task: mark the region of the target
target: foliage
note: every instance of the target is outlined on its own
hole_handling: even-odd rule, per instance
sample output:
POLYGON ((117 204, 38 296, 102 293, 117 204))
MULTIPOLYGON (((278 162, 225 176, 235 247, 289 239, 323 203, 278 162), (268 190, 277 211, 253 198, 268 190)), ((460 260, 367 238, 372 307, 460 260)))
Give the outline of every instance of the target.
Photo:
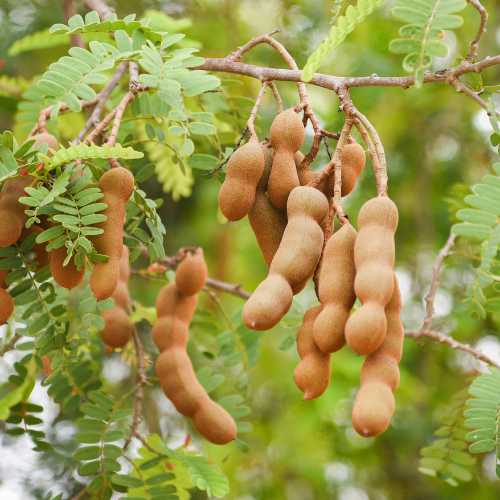
POLYGON ((392 18, 398 21, 410 23, 402 27, 399 32, 401 38, 392 40, 389 47, 391 51, 396 53, 407 54, 403 62, 403 67, 406 71, 415 73, 417 88, 422 86, 425 71, 432 65, 433 56, 444 57, 448 54, 448 46, 439 40, 444 36, 443 29, 456 29, 463 25, 463 18, 455 13, 464 9, 467 5, 466 0, 424 0, 417 2, 408 2, 408 0, 395 0, 396 6, 391 12, 392 18))

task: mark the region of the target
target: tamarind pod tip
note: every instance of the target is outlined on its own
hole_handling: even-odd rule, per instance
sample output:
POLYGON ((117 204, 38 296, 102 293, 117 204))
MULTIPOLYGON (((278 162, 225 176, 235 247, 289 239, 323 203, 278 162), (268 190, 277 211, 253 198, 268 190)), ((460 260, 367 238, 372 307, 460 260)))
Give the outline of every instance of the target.
POLYGON ((65 246, 50 251, 49 256, 51 273, 56 283, 65 288, 72 289, 79 285, 84 280, 86 269, 86 264, 85 261, 80 271, 79 271, 74 261, 74 255, 69 261, 67 265, 63 266, 64 261, 67 256, 67 250, 65 246))
POLYGON ((96 263, 90 277, 90 287, 95 296, 98 301, 104 300, 110 298, 117 288, 119 280, 119 260, 110 260, 105 263, 96 263))

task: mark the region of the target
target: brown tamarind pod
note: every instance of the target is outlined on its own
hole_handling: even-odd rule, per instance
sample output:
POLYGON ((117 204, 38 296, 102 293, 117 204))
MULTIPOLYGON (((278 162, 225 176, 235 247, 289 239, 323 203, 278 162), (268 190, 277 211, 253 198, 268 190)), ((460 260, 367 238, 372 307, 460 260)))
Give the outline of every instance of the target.
POLYGON ((264 151, 265 167, 262 175, 256 189, 255 200, 251 210, 248 215, 249 221, 256 238, 262 254, 267 265, 269 267, 275 254, 279 247, 287 222, 287 217, 285 212, 275 207, 271 202, 266 194, 270 174, 272 169, 273 157, 266 146, 262 146, 264 151))
POLYGON ((153 339, 161 353, 156 363, 156 372, 164 392, 174 405, 179 413, 192 419, 196 429, 207 440, 215 444, 226 444, 233 440, 236 436, 237 431, 235 422, 229 414, 220 406, 212 401, 197 379, 190 359, 186 352, 189 324, 197 304, 197 295, 185 295, 178 290, 175 282, 163 287, 158 297, 156 305, 158 320, 153 329, 153 339))
POLYGON ((124 246, 122 254, 119 263, 119 282, 112 296, 115 302, 115 307, 110 310, 102 311, 101 316, 105 323, 105 327, 100 333, 100 337, 107 346, 114 348, 121 348, 125 346, 132 337, 133 331, 133 326, 126 311, 129 304, 130 298, 127 285, 130 275, 129 252, 128 247, 124 246))
POLYGON ((9 293, 4 288, 0 288, 0 325, 4 325, 13 313, 14 309, 14 303, 13 299, 9 293))
POLYGON ((324 235, 320 225, 327 216, 329 207, 326 197, 317 189, 299 186, 292 191, 288 200, 288 222, 279 247, 271 263, 268 277, 260 284, 244 306, 242 315, 245 325, 251 329, 261 331, 270 329, 277 324, 291 307, 293 294, 297 293, 314 272, 320 258, 324 240, 324 235))
POLYGON ((174 405, 179 413, 192 419, 196 429, 204 438, 213 443, 221 445, 226 444, 235 439, 237 432, 236 424, 228 412, 219 405, 211 400, 197 379, 190 359, 184 349, 173 348, 163 351, 156 363, 156 372, 164 392, 174 405))
POLYGON ((292 107, 291 108, 277 115, 273 122, 270 131, 271 144, 275 152, 272 170, 269 178, 268 189, 269 198, 276 207, 282 210, 287 209, 287 200, 292 190, 300 185, 294 159, 294 155, 300 148, 304 142, 305 134, 304 127, 301 119, 292 107))
POLYGON ((349 346, 359 355, 368 355, 375 351, 383 342, 387 329, 385 308, 392 296, 394 287, 393 271, 395 256, 394 234, 398 223, 398 211, 396 205, 387 197, 377 197, 366 202, 361 209, 358 218, 359 231, 354 248, 354 260, 356 269, 355 292, 362 305, 348 319, 345 331, 346 340, 349 346))
POLYGON ((400 374, 398 364, 401 359, 404 339, 404 328, 400 316, 402 305, 401 296, 396 276, 394 274, 394 291, 392 297, 385 310, 387 319, 387 333, 382 345, 373 353, 366 357, 361 372, 361 388, 357 396, 352 415, 352 423, 357 433, 365 437, 377 436, 385 431, 390 423, 394 409, 394 398, 393 393, 398 386, 400 374))
POLYGON ((262 174, 264 167, 264 158, 262 149, 257 137, 251 137, 248 142, 233 153, 227 165, 227 170, 226 177, 219 192, 218 199, 219 207, 223 215, 230 221, 238 221, 248 214, 254 202, 256 187, 262 174))
POLYGON ((345 344, 345 326, 355 302, 354 282, 356 273, 354 262, 354 249, 357 233, 351 224, 347 223, 332 235, 326 244, 323 256, 323 263, 319 283, 319 297, 323 307, 314 324, 313 334, 315 342, 324 353, 331 353, 340 350, 345 344))
POLYGON ((104 196, 100 201, 107 204, 107 208, 102 213, 108 217, 106 221, 98 223, 94 227, 102 228, 104 232, 91 238, 97 253, 106 255, 111 258, 108 262, 95 264, 90 277, 90 286, 97 300, 104 300, 111 297, 118 284, 119 278, 119 263, 123 249, 123 223, 125 215, 125 206, 134 188, 134 175, 123 166, 109 169, 99 180, 98 186, 104 196))
POLYGON ((182 261, 178 267, 176 272, 175 283, 179 291, 186 296, 195 295, 202 290, 206 283, 208 272, 205 260, 203 254, 203 249, 200 247, 195 250, 194 255, 187 255, 182 261))
MULTIPOLYGON (((366 156, 363 148, 357 141, 350 144, 346 144, 342 150, 341 159, 341 180, 342 184, 341 191, 341 196, 343 197, 351 193, 355 186, 358 178, 364 169, 366 162, 366 156)), ((303 168, 302 163, 304 156, 299 152, 294 155, 294 157, 301 186, 306 185, 313 181, 318 175, 318 173, 311 171, 309 166, 303 168)), ((319 185, 319 189, 328 196, 334 196, 334 173, 333 170, 329 177, 319 185)))
MULTIPOLYGON (((49 254, 46 250, 45 244, 41 244, 35 243, 32 249, 32 251, 36 253, 36 257, 34 260, 38 262, 37 271, 50 264, 49 254)), ((33 224, 28 228, 23 228, 18 242, 23 243, 26 238, 31 234, 35 234, 37 235, 43 233, 43 228, 40 227, 33 224)))
POLYGON ((25 196, 25 188, 29 186, 33 181, 32 177, 23 177, 6 180, 0 194, 0 247, 6 247, 14 244, 19 238, 23 228, 28 218, 24 211, 29 207, 19 202, 19 198, 25 196))
MULTIPOLYGON (((351 193, 355 186, 358 178, 361 174, 366 164, 366 155, 363 147, 358 142, 353 142, 344 146, 341 156, 342 180, 341 196, 343 197, 351 193)), ((328 183, 329 185, 326 190, 326 194, 333 196, 334 184, 333 174, 329 176, 328 183)))
POLYGON ((180 292, 175 283, 171 283, 162 288, 156 302, 158 320, 152 330, 153 340, 160 352, 176 347, 186 348, 189 332, 189 325, 192 317, 195 311, 198 299, 197 295, 192 295, 186 296, 180 292))
POLYGON ((297 348, 301 361, 294 372, 294 380, 296 385, 304 394, 303 400, 315 399, 323 394, 327 388, 330 380, 330 354, 325 353, 319 349, 313 337, 313 326, 322 309, 322 306, 317 306, 309 309, 304 316, 303 322, 297 334, 297 348))
MULTIPOLYGON (((35 150, 43 143, 47 143, 49 147, 57 151, 59 148, 57 139, 52 135, 48 133, 40 133, 33 136, 28 136, 27 140, 36 140, 33 146, 35 150)), ((46 156, 52 157, 53 155, 49 150, 46 156)))
POLYGON ((75 256, 73 255, 65 266, 63 264, 68 255, 66 246, 62 246, 62 247, 49 251, 49 257, 51 273, 56 283, 65 288, 72 289, 79 285, 84 279, 86 271, 86 264, 84 263, 81 270, 78 270, 74 260, 75 256))

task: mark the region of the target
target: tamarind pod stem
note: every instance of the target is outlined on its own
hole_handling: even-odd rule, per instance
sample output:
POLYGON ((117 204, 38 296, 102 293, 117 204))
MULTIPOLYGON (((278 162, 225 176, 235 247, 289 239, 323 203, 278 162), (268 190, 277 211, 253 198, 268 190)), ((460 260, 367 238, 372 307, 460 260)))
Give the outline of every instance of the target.
POLYGON ((191 361, 184 349, 174 348, 165 351, 161 354, 156 363, 156 372, 164 392, 174 405, 179 413, 192 419, 196 429, 204 438, 215 444, 226 444, 235 439, 237 431, 235 422, 229 414, 220 406, 211 400, 197 379, 195 375, 191 361))
POLYGON ((383 342, 387 329, 387 324, 385 308, 392 296, 394 286, 393 271, 395 255, 394 236, 398 221, 398 213, 396 205, 387 197, 377 197, 364 204, 358 217, 359 231, 354 248, 354 260, 356 269, 355 292, 360 301, 362 306, 351 315, 346 324, 345 334, 348 345, 359 355, 368 355, 375 351, 383 342))
POLYGON ((297 187, 292 192, 288 200, 288 222, 279 247, 271 263, 268 278, 261 283, 244 306, 242 315, 244 323, 248 328, 260 331, 269 329, 276 325, 291 307, 294 290, 299 290, 312 275, 320 257, 323 245, 324 236, 320 226, 328 214, 328 203, 326 197, 319 191, 310 187, 297 187))
POLYGON ((130 298, 127 285, 130 275, 129 250, 125 245, 119 263, 119 282, 117 287, 112 296, 115 302, 115 307, 110 310, 102 311, 101 316, 105 323, 104 329, 100 333, 101 338, 106 345, 113 348, 122 348, 129 342, 132 337, 133 331, 133 325, 126 311, 129 305, 130 298))
POLYGON ((203 254, 203 250, 201 247, 196 249, 193 256, 187 255, 177 268, 175 282, 178 289, 181 293, 187 296, 198 294, 202 290, 205 285, 208 274, 207 266, 203 254))
POLYGON ((99 180, 98 186, 104 196, 100 201, 109 205, 103 212, 107 220, 94 225, 104 230, 102 234, 90 237, 97 253, 111 257, 108 262, 95 264, 90 277, 90 286, 98 301, 111 297, 119 282, 119 262, 123 249, 123 223, 125 215, 125 206, 134 188, 134 177, 131 172, 122 167, 109 169, 99 180))
POLYGON ((0 287, 0 325, 4 325, 13 313, 14 309, 14 303, 13 299, 9 293, 4 289, 0 287))
POLYGON ((282 210, 287 209, 287 200, 292 190, 300 185, 294 159, 294 155, 300 148, 304 142, 305 134, 304 127, 301 119, 292 107, 277 116, 273 122, 270 131, 271 144, 275 152, 273 164, 269 180, 268 187, 269 198, 276 207, 282 210))
POLYGON ((59 248, 51 250, 49 253, 49 257, 51 273, 56 283, 65 288, 72 289, 79 285, 84 280, 86 269, 86 263, 84 262, 81 270, 78 270, 75 261, 74 254, 65 267, 63 266, 64 262, 67 257, 67 248, 64 246, 59 248))
POLYGON ((262 174, 264 167, 264 158, 262 149, 257 137, 252 137, 246 144, 235 151, 229 160, 227 167, 227 172, 225 180, 221 187, 218 197, 219 208, 224 216, 231 221, 237 221, 242 219, 250 210, 254 202, 256 187, 262 174))
POLYGON ((404 339, 404 328, 400 316, 402 305, 401 296, 397 279, 394 274, 394 290, 391 300, 386 307, 387 325, 387 334, 382 344, 376 351, 365 358, 360 377, 361 387, 354 406, 352 417, 353 426, 358 434, 365 437, 370 437, 378 435, 385 431, 389 425, 394 411, 394 399, 393 394, 399 383, 399 371, 398 364, 401 359, 404 339))
POLYGON ((272 165, 273 158, 269 151, 263 146, 266 151, 264 154, 265 162, 265 168, 256 190, 255 199, 253 206, 248 215, 249 221, 256 238, 262 254, 267 265, 269 267, 275 254, 278 249, 287 224, 287 217, 285 212, 276 208, 265 194, 272 165))
POLYGON ((324 353, 331 353, 340 350, 345 344, 345 327, 356 298, 354 290, 354 283, 356 272, 354 262, 354 247, 357 235, 356 231, 348 222, 331 236, 325 247, 322 268, 319 283, 319 297, 323 307, 314 324, 313 334, 315 342, 324 353))
POLYGON ((33 180, 33 177, 23 177, 6 180, 0 195, 0 247, 6 247, 14 244, 19 238, 23 228, 28 218, 25 211, 28 207, 18 201, 20 197, 25 196, 25 188, 29 186, 33 180))
POLYGON ((297 348, 301 361, 294 372, 294 380, 296 385, 304 394, 303 401, 316 398, 322 395, 327 388, 330 380, 330 355, 321 351, 316 344, 313 337, 313 326, 322 309, 322 306, 317 306, 309 309, 304 316, 303 322, 297 334, 297 348))

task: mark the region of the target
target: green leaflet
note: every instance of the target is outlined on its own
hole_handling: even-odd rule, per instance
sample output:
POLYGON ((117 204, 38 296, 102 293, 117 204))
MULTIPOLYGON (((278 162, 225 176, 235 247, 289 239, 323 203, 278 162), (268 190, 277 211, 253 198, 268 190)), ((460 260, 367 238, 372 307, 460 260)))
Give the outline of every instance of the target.
POLYGON ((415 82, 417 87, 422 87, 425 70, 431 66, 434 56, 445 57, 448 53, 448 46, 439 40, 444 36, 443 29, 455 29, 463 25, 463 18, 455 13, 464 9, 467 4, 466 0, 421 0, 417 1, 407 0, 395 0, 396 7, 391 12, 391 17, 398 21, 409 23, 401 28, 399 33, 402 38, 392 40, 389 45, 389 49, 394 53, 407 54, 403 61, 403 68, 408 72, 413 72, 416 78, 415 82))
POLYGON ((345 40, 346 36, 354 30, 356 26, 362 22, 366 16, 372 13, 376 7, 382 4, 384 0, 358 0, 356 7, 350 5, 343 16, 338 17, 337 25, 332 27, 330 31, 329 39, 324 40, 315 52, 309 57, 302 74, 302 81, 306 82, 310 81, 319 67, 329 54, 331 52, 345 40))
POLYGON ((472 480, 472 474, 466 467, 474 464, 476 460, 464 451, 467 446, 466 440, 467 430, 464 413, 467 396, 468 396, 466 388, 453 396, 450 409, 440 422, 442 426, 434 433, 438 438, 430 446, 422 448, 420 452, 422 457, 419 463, 419 471, 424 474, 437 477, 453 486, 458 486, 458 481, 468 481, 472 480))
POLYGON ((500 181, 500 163, 495 163, 493 168, 497 175, 488 174, 483 177, 484 184, 479 184, 474 187, 475 194, 464 193, 460 197, 469 208, 460 208, 456 213, 456 217, 464 222, 456 224, 452 227, 452 232, 460 236, 471 238, 473 243, 480 242, 479 261, 475 283, 469 285, 466 293, 467 297, 462 302, 462 308, 471 309, 474 317, 485 317, 487 312, 498 312, 500 308, 500 300, 494 296, 487 298, 482 290, 494 284, 498 272, 497 267, 499 263, 495 258, 500 245, 500 181))
MULTIPOLYGON (((465 422, 466 428, 475 429, 467 434, 466 439, 472 443, 469 448, 469 453, 483 453, 495 450, 495 455, 498 456, 498 427, 500 415, 500 370, 490 367, 491 373, 484 373, 475 379, 472 383, 469 389, 469 394, 475 398, 467 400, 468 409, 464 413, 465 417, 471 417, 465 422)), ((496 468, 497 474, 500 477, 498 468, 496 468)))

